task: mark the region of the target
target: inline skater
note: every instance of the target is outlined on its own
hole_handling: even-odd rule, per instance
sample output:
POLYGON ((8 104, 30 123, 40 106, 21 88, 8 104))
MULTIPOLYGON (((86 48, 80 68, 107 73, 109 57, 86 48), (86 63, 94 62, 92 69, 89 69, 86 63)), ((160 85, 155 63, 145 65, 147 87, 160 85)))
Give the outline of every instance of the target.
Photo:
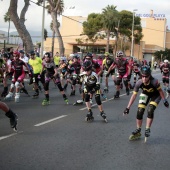
POLYGON ((122 78, 124 83, 124 84, 126 88, 126 92, 128 96, 130 92, 128 84, 130 73, 130 68, 128 62, 125 58, 123 58, 124 55, 122 51, 118 51, 116 56, 116 60, 113 63, 108 70, 108 73, 105 75, 108 76, 113 69, 117 68, 117 75, 115 83, 116 85, 116 92, 114 96, 115 98, 119 98, 120 92, 120 83, 122 82, 122 78))
POLYGON ((134 89, 137 79, 137 76, 139 80, 141 78, 140 67, 136 60, 135 60, 132 67, 134 75, 134 79, 133 86, 134 89))
POLYGON ((162 73, 162 80, 164 87, 164 91, 166 92, 169 88, 169 82, 170 68, 169 61, 166 59, 165 59, 163 64, 161 65, 160 69, 162 73))
POLYGON ((53 60, 52 60, 49 52, 48 52, 44 55, 45 57, 43 61, 42 73, 44 69, 46 69, 45 76, 45 82, 44 86, 45 94, 45 98, 42 103, 42 105, 48 105, 50 104, 49 97, 49 83, 51 79, 53 79, 55 83, 58 87, 58 88, 60 91, 60 92, 63 96, 64 101, 68 104, 68 101, 67 96, 66 96, 62 86, 61 85, 60 79, 59 75, 57 71, 57 68, 53 60))
POLYGON ((109 75, 111 75, 114 82, 115 82, 115 69, 113 69, 108 73, 110 74, 107 74, 108 70, 113 63, 115 61, 109 56, 111 55, 107 52, 105 52, 104 56, 105 54, 105 59, 103 61, 102 66, 103 68, 101 69, 105 70, 105 76, 106 74, 105 79, 105 85, 104 92, 108 93, 109 89, 108 91, 108 79, 109 75))
POLYGON ((15 102, 19 102, 20 96, 20 89, 24 87, 23 86, 22 83, 25 76, 25 74, 23 66, 25 66, 29 71, 29 69, 26 63, 19 59, 20 55, 21 54, 17 51, 14 51, 13 54, 14 58, 10 65, 9 64, 8 72, 11 72, 11 69, 14 69, 14 72, 12 82, 9 93, 8 94, 5 98, 7 100, 11 100, 12 96, 13 98, 14 86, 15 88, 15 102))
MULTIPOLYGON (((71 84, 72 88, 71 88, 72 90, 70 96, 74 96, 75 94, 75 87, 78 82, 78 78, 80 73, 81 65, 79 61, 78 60, 79 58, 77 54, 74 54, 73 59, 73 63, 70 65, 68 67, 69 70, 73 70, 72 71, 70 75, 71 77, 70 81, 71 79, 71 84)), ((80 95, 81 93, 81 83, 79 89, 80 95)))
POLYGON ((153 120, 154 116, 154 112, 155 110, 162 98, 165 107, 169 107, 169 103, 168 102, 165 98, 163 91, 161 88, 159 81, 151 75, 151 70, 149 66, 146 65, 141 67, 141 74, 142 78, 138 80, 134 88, 134 89, 133 93, 125 110, 124 109, 124 114, 128 114, 131 106, 135 100, 137 96, 139 89, 142 89, 142 91, 139 97, 139 101, 137 114, 136 118, 137 128, 136 130, 132 132, 132 135, 130 135, 129 140, 134 140, 140 138, 143 119, 143 115, 148 104, 149 104, 147 112, 148 113, 146 122, 145 137, 145 141, 150 135, 150 130, 153 120))
POLYGON ((40 80, 44 87, 44 79, 41 73, 41 77, 40 74, 42 70, 42 60, 41 58, 36 56, 34 51, 30 51, 30 58, 28 62, 30 66, 32 71, 31 80, 30 85, 32 82, 34 86, 34 90, 35 92, 32 97, 33 99, 38 98, 39 94, 39 82, 40 80))
POLYGON ((84 71, 82 75, 82 81, 84 84, 84 97, 87 109, 88 109, 88 113, 85 119, 87 121, 92 120, 94 119, 93 114, 91 107, 90 98, 90 94, 94 94, 95 95, 95 99, 98 106, 98 108, 100 112, 101 117, 107 122, 106 115, 103 110, 102 101, 101 103, 100 94, 100 83, 98 81, 98 75, 94 72, 92 70, 92 62, 90 61, 85 61, 83 64, 83 69, 84 71))

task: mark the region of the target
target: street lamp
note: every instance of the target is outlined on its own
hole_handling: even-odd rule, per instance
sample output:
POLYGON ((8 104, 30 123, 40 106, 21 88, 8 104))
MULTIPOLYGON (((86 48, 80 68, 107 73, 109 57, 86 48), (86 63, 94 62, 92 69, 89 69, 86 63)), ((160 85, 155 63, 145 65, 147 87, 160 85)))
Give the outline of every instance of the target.
POLYGON ((137 9, 134 9, 133 11, 133 15, 132 28, 132 33, 131 46, 131 56, 133 56, 133 52, 134 44, 134 21, 135 11, 137 11, 137 9))
POLYGON ((44 43, 44 28, 45 14, 45 0, 43 0, 43 9, 42 22, 42 26, 41 39, 41 52, 40 56, 43 57, 44 43))

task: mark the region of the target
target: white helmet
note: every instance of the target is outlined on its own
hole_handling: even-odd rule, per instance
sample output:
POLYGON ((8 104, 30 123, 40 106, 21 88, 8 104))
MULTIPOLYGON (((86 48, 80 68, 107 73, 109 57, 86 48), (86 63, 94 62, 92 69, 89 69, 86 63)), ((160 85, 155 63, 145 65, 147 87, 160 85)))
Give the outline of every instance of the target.
POLYGON ((75 54, 70 54, 70 57, 73 57, 74 55, 75 54))
POLYGON ((165 58, 164 63, 168 63, 170 62, 166 59, 165 58))
POLYGON ((125 56, 124 55, 122 51, 118 51, 116 55, 117 57, 121 56, 125 56))

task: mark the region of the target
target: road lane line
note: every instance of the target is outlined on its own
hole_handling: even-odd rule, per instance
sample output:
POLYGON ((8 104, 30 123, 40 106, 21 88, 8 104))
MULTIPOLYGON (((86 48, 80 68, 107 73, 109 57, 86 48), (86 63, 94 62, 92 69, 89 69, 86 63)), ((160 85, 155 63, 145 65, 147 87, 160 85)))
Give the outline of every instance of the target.
POLYGON ((13 133, 9 135, 3 136, 0 137, 0 140, 2 140, 16 135, 23 132, 24 131, 18 131, 20 132, 13 133))
POLYGON ((43 125, 51 122, 62 118, 67 116, 69 115, 63 115, 58 117, 57 117, 43 122, 35 125, 33 126, 39 127, 37 126, 42 126, 43 125))
MULTIPOLYGON (((114 97, 109 99, 108 99, 104 101, 101 102, 104 103, 114 99, 114 97)), ((86 107, 82 108, 78 110, 86 110, 88 108, 86 107)), ((120 94, 120 97, 123 96, 127 95, 126 94, 122 94, 121 96, 120 94)), ((98 104, 93 104, 92 107, 97 105, 98 104)), ((133 91, 129 92, 132 93, 132 92, 133 91)))

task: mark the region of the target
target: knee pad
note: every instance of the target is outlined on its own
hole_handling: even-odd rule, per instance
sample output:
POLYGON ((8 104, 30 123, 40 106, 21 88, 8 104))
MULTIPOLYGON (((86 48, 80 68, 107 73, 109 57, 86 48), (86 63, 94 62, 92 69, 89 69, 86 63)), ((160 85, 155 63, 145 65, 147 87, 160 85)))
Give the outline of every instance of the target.
POLYGON ((148 116, 146 117, 153 119, 154 117, 154 111, 156 108, 156 106, 155 106, 151 104, 150 104, 147 111, 148 112, 148 116))
POLYGON ((121 81, 122 80, 117 79, 116 81, 115 79, 115 85, 120 85, 121 81))
POLYGON ((97 105, 101 105, 102 104, 100 96, 100 94, 96 94, 95 97, 95 98, 97 105))
POLYGON ((51 80, 50 79, 49 77, 45 77, 45 83, 47 83, 51 80))
POLYGON ((16 85, 12 83, 10 87, 11 87, 12 90, 15 86, 16 85))
POLYGON ((18 88, 20 87, 20 84, 17 80, 15 83, 15 87, 18 88))
POLYGON ((72 81, 72 85, 76 85, 76 80, 74 78, 72 81))
POLYGON ((136 117, 138 120, 142 120, 143 119, 143 115, 145 110, 144 108, 140 108, 139 106, 137 113, 137 117, 136 117))
POLYGON ((170 84, 169 83, 169 79, 166 79, 166 83, 170 84))
POLYGON ((83 94, 85 95, 84 98, 85 102, 89 102, 90 100, 90 95, 87 93, 83 94))

